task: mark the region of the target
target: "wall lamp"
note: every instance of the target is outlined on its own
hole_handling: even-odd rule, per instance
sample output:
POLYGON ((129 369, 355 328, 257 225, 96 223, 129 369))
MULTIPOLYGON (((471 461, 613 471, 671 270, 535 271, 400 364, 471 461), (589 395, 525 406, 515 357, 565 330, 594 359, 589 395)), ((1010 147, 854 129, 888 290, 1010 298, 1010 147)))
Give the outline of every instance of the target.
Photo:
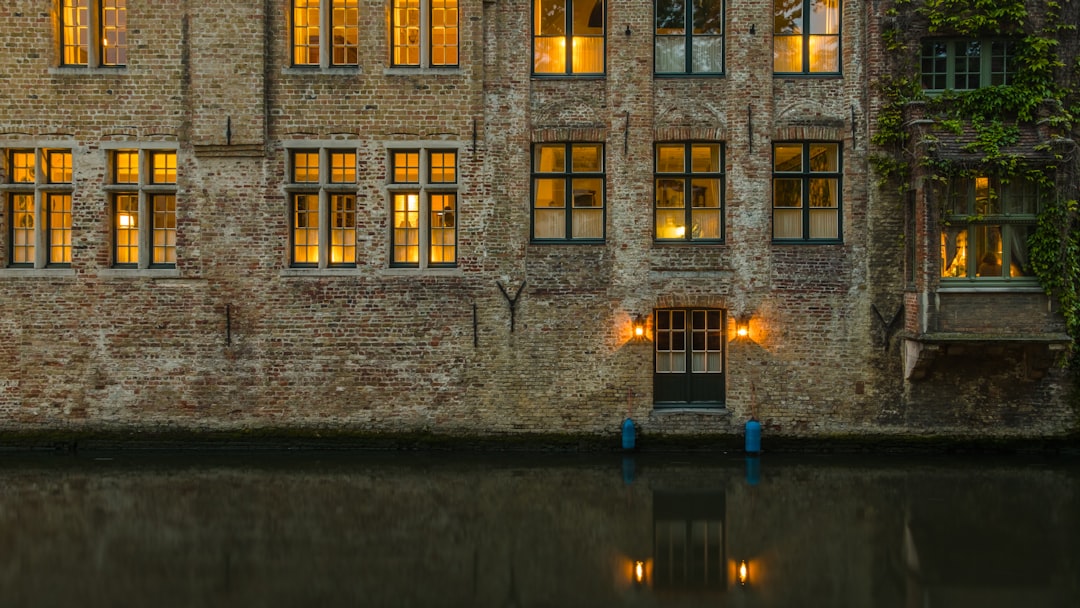
POLYGON ((748 564, 746 560, 741 560, 738 565, 737 570, 737 578, 740 586, 746 586, 749 580, 749 569, 748 564))
POLYGON ((748 339, 749 335, 749 317, 738 317, 735 322, 736 330, 736 335, 738 339, 748 339))
POLYGON ((635 315, 632 322, 633 334, 635 340, 646 340, 646 330, 648 319, 646 315, 635 315))
POLYGON ((645 581, 645 563, 639 560, 634 562, 633 567, 633 582, 637 585, 642 585, 645 581))

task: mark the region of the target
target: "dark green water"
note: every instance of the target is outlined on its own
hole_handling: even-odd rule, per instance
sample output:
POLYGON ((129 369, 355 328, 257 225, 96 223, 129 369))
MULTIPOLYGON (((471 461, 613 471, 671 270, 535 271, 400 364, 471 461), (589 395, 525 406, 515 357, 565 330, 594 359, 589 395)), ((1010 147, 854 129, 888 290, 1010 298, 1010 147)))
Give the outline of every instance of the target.
POLYGON ((269 453, 194 455, 126 452, 94 455, 0 454, 0 606, 417 606, 520 607, 574 606, 1071 607, 1080 606, 1080 462, 1077 458, 765 456, 755 463, 739 455, 644 456, 535 454, 269 453), (740 583, 737 566, 746 562, 748 579, 740 583), (643 581, 634 581, 634 563, 641 562, 643 581))

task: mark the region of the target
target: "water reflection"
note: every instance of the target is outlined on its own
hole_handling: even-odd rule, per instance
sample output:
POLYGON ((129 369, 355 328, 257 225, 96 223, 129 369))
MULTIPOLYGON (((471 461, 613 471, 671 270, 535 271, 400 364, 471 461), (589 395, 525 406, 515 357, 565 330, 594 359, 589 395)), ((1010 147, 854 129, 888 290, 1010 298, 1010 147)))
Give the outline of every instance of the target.
POLYGON ((0 461, 0 606, 612 606, 1047 607, 1080 605, 1080 462, 1061 460, 921 459, 850 460, 837 457, 709 456, 650 457, 537 455, 279 454, 168 456, 123 453, 107 457, 9 456, 0 461))

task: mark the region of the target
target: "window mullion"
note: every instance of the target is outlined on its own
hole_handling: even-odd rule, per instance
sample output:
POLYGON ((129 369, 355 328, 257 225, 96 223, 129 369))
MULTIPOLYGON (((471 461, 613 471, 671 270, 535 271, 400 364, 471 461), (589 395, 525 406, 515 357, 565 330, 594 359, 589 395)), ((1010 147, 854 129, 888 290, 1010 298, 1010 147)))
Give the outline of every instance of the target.
POLYGON ((34 237, 35 241, 33 266, 36 268, 41 268, 47 265, 48 257, 48 249, 46 239, 48 234, 46 226, 47 198, 39 189, 35 189, 34 196, 34 210, 35 214, 34 237))
POLYGON ((137 268, 146 268, 150 266, 151 255, 150 248, 152 244, 150 236, 152 221, 151 214, 149 210, 149 197, 142 186, 142 175, 140 175, 140 183, 138 192, 137 233, 138 253, 137 268))
POLYGON ((87 44, 87 66, 91 68, 100 67, 102 64, 101 50, 102 39, 102 29, 101 0, 89 0, 88 6, 89 20, 89 32, 87 44))
MULTIPOLYGON (((331 57, 333 40, 332 19, 332 0, 323 0, 320 2, 319 15, 319 59, 320 68, 325 69, 331 65, 331 57)), ((320 264, 322 264, 323 260, 320 246, 320 264)))
MULTIPOLYGON (((318 268, 327 268, 330 252, 330 247, 329 243, 330 237, 330 196, 325 187, 320 187, 318 194, 318 211, 319 215, 318 236, 318 268)), ((320 176, 323 176, 325 172, 320 170, 320 176)))
POLYGON ((432 8, 430 0, 420 0, 419 20, 419 44, 420 48, 419 63, 419 67, 430 67, 430 55, 431 51, 430 47, 432 38, 430 34, 430 13, 432 8))

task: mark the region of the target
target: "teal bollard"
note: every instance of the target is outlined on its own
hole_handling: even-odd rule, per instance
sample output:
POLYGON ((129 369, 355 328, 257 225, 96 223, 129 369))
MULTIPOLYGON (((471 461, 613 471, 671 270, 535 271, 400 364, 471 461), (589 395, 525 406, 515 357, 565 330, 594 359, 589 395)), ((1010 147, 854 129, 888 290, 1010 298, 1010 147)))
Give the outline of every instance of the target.
POLYGON ((760 453, 761 449, 761 424, 752 418, 745 424, 745 450, 747 453, 754 454, 760 453))
POLYGON ((633 421, 629 418, 624 420, 622 427, 622 446, 624 450, 631 450, 635 449, 636 439, 636 429, 633 421))

